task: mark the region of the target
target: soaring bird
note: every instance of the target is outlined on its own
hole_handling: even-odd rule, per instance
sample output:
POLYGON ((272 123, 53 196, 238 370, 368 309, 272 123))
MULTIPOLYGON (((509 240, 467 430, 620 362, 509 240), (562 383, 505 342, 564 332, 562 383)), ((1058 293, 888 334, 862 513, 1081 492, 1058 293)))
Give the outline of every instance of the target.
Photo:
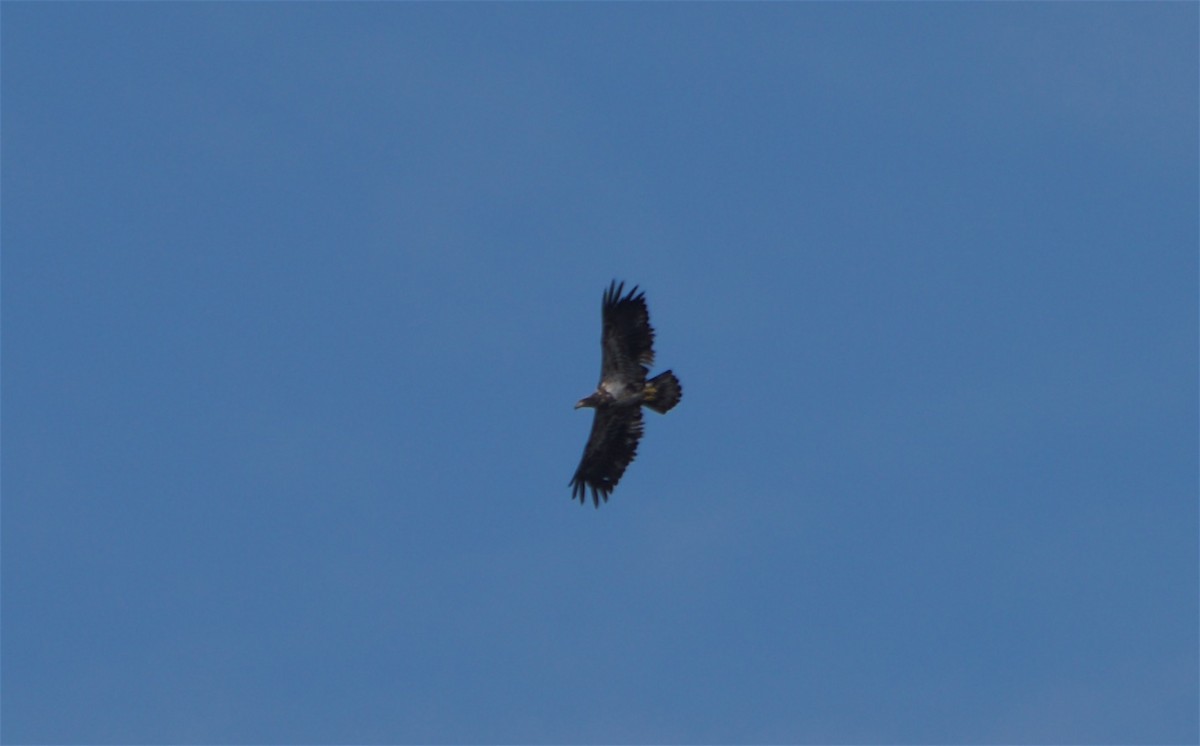
POLYGON ((580 463, 570 484, 574 498, 585 504, 588 488, 597 509, 601 499, 606 501, 635 455, 643 430, 642 405, 664 415, 681 400, 682 389, 678 378, 669 370, 647 381, 648 367, 654 360, 653 343, 654 337, 644 296, 636 286, 622 298, 624 284, 614 280, 602 298, 602 355, 600 380, 595 392, 578 402, 574 408, 590 407, 595 410, 591 431, 580 463))

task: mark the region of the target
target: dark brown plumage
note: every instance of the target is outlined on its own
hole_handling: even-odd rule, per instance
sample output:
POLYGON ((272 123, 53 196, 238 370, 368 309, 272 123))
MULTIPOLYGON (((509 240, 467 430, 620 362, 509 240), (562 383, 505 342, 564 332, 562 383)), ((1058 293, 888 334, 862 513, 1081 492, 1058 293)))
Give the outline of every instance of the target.
POLYGON ((681 400, 682 389, 676 376, 669 370, 647 381, 648 367, 654 360, 654 331, 650 324, 644 296, 636 286, 622 297, 624 283, 613 282, 602 298, 602 354, 600 382, 595 392, 577 403, 575 408, 590 407, 596 409, 590 435, 578 468, 570 484, 574 498, 584 502, 589 488, 596 507, 608 497, 635 456, 638 443, 643 433, 642 405, 660 413, 666 413, 681 400))

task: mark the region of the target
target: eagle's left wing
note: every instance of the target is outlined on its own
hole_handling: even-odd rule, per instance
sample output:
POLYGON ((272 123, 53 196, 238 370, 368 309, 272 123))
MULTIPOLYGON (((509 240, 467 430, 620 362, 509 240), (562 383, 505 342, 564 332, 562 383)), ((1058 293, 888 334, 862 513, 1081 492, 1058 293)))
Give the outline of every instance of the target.
POLYGON ((594 504, 598 507, 601 498, 606 500, 635 456, 638 443, 643 433, 643 422, 641 408, 637 405, 629 407, 609 407, 596 410, 592 428, 581 462, 571 482, 573 497, 585 503, 587 489, 590 488, 594 504))
POLYGON ((644 381, 648 368, 654 361, 653 342, 654 336, 644 296, 636 286, 622 298, 624 283, 613 282, 603 297, 602 310, 602 362, 601 381, 618 380, 630 383, 644 381))

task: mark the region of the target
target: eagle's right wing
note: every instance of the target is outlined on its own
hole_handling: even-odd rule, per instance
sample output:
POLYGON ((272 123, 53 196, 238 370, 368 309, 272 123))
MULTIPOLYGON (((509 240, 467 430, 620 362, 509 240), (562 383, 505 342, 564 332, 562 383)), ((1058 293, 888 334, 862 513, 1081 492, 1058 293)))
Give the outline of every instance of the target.
POLYGON ((605 502, 627 467, 635 457, 637 446, 643 432, 642 408, 636 405, 629 407, 609 407, 596 409, 592 429, 581 462, 570 484, 574 498, 586 503, 586 491, 590 488, 594 504, 598 507, 602 497, 605 502))

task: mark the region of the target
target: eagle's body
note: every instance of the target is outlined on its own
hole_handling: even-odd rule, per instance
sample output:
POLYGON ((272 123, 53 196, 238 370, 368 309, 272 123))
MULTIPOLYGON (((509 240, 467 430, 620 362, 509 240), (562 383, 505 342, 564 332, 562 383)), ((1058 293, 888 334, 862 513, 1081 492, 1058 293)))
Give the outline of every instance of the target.
POLYGON ((680 401, 682 391, 678 380, 670 370, 647 381, 648 367, 654 360, 653 344, 654 332, 650 325, 644 295, 635 287, 622 298, 623 283, 614 281, 604 295, 602 307, 602 358, 600 382, 595 392, 577 403, 575 408, 590 407, 596 409, 592 428, 581 462, 571 482, 573 496, 584 503, 589 488, 597 508, 601 499, 606 501, 628 465, 634 458, 643 427, 641 406, 646 406, 660 413, 666 413, 680 401))

